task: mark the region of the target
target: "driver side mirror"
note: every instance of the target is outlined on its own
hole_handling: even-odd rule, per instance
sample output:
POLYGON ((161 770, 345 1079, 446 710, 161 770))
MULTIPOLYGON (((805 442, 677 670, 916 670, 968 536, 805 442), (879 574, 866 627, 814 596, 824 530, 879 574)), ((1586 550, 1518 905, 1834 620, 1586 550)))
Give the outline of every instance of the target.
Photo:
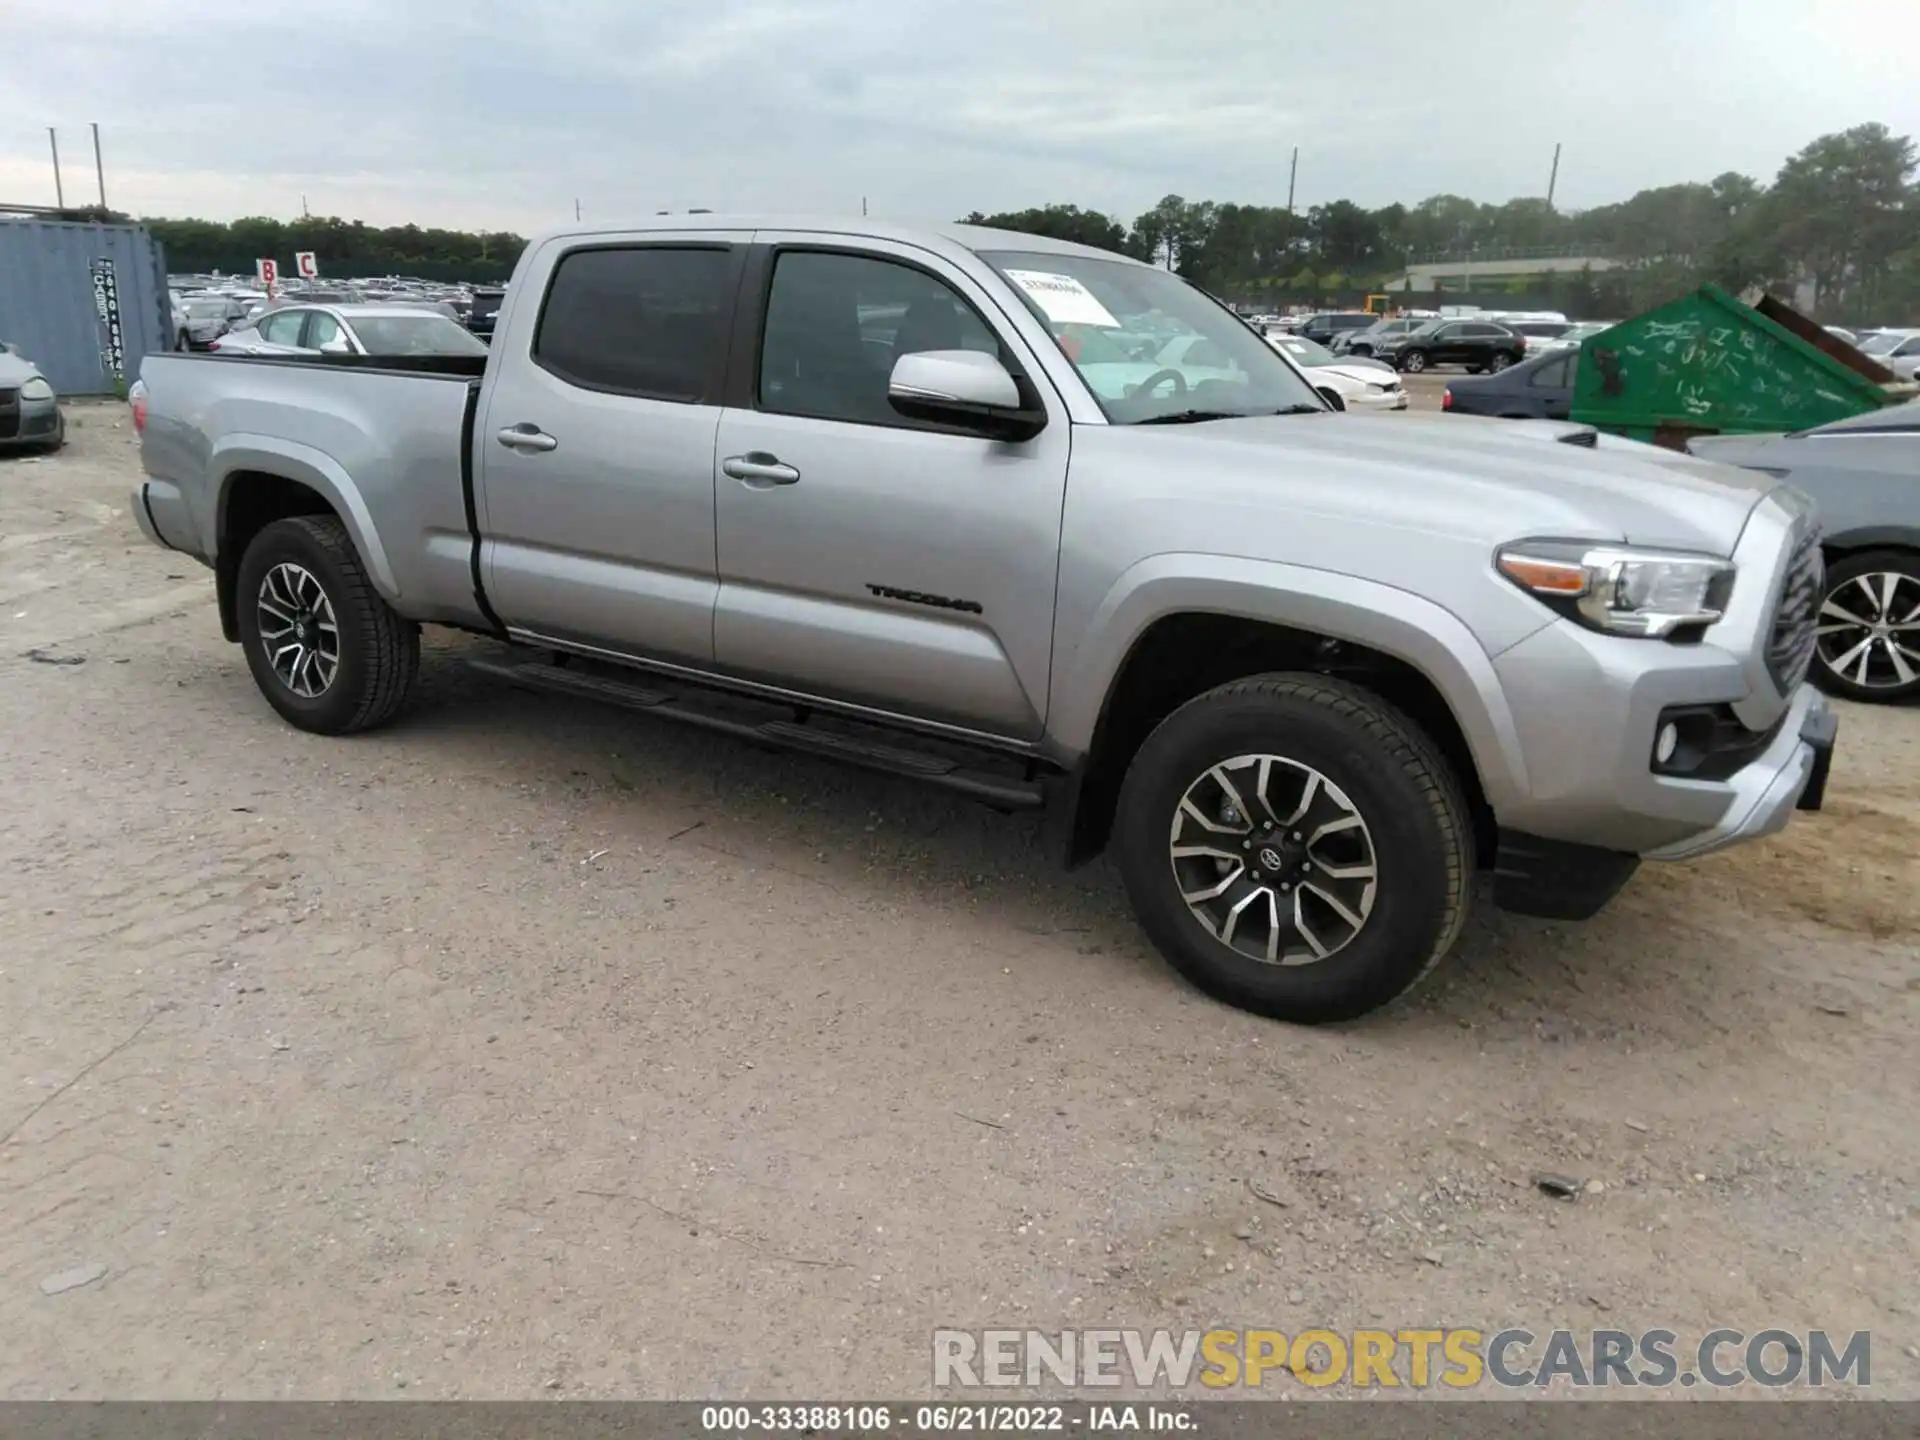
POLYGON ((957 426, 996 440, 1022 442, 1040 434, 1048 421, 1043 407, 1024 405, 1018 381, 994 356, 971 350, 934 350, 901 355, 893 366, 887 394, 893 409, 910 418, 957 426))

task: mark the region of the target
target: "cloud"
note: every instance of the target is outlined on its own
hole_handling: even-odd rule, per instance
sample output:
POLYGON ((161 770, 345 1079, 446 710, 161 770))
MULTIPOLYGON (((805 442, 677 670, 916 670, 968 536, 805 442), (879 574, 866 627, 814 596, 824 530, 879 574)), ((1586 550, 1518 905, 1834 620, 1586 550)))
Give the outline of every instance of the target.
POLYGON ((1248 5, 1241 0, 813 0, 556 0, 534 8, 499 0, 334 0, 324 8, 296 0, 64 0, 59 6, 0 15, 0 200, 51 202, 44 126, 60 126, 69 195, 92 194, 87 121, 102 122, 110 203, 142 213, 184 215, 335 213, 369 220, 531 230, 571 216, 575 199, 597 217, 675 208, 858 210, 906 218, 1070 200, 1130 218, 1165 194, 1274 203, 1284 199, 1289 155, 1299 145, 1301 204, 1348 197, 1371 206, 1448 191, 1493 201, 1542 192, 1554 143, 1565 142, 1558 197, 1564 205, 1605 203, 1647 186, 1739 170, 1769 178, 1785 155, 1820 133, 1869 119, 1920 129, 1920 96, 1890 36, 1889 9, 1870 0, 1694 0, 1431 3, 1377 0, 1364 7, 1248 5))

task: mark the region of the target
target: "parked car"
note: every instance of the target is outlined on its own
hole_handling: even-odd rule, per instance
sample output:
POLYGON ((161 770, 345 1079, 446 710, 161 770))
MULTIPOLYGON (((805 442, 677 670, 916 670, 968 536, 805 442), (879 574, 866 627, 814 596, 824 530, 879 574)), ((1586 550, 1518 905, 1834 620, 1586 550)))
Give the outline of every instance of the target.
POLYGON ((1570 325, 1557 336, 1549 338, 1530 337, 1527 346, 1528 356, 1578 348, 1585 340, 1614 326, 1618 322, 1609 320, 1578 322, 1570 325))
POLYGON ((1452 379, 1442 394, 1441 409, 1448 413, 1516 419, 1568 419, 1578 358, 1578 351, 1562 350, 1543 354, 1487 375, 1452 379))
POLYGON ((1386 342, 1408 335, 1429 322, 1421 319, 1409 317, 1399 317, 1391 319, 1376 320, 1374 324, 1361 329, 1340 331, 1334 335, 1328 347, 1335 355, 1374 356, 1386 342))
POLYGON ((214 342, 247 318, 247 306, 243 301, 231 297, 212 295, 190 295, 183 298, 184 326, 176 335, 176 348, 183 350, 210 350, 214 342))
POLYGON ((1440 364, 1460 364, 1473 374, 1502 370, 1524 358, 1525 342, 1521 335, 1502 323, 1480 320, 1443 319, 1430 322, 1408 334, 1383 342, 1376 353, 1402 371, 1418 373, 1440 364))
POLYGON ((1826 572, 1817 625, 1813 676, 1826 690, 1858 700, 1888 701, 1920 695, 1920 399, 1791 434, 1696 437, 1688 442, 1688 452, 1719 462, 1746 467, 1793 485, 1813 499, 1822 528, 1826 572))
POLYGON ((14 345, 0 339, 0 451, 29 448, 53 450, 64 444, 64 420, 54 388, 33 362, 24 356, 14 345))
POLYGON ((384 305, 284 306, 267 312, 250 325, 221 338, 213 348, 223 355, 347 355, 388 357, 415 356, 484 356, 487 346, 454 320, 409 301, 384 305))
POLYGON ((1348 410, 1406 410, 1410 399, 1397 374, 1385 365, 1360 357, 1340 357, 1302 336, 1272 336, 1267 342, 1305 371, 1310 383, 1337 408, 1348 410))
POLYGON ((1296 333, 1325 346, 1336 334, 1343 331, 1368 329, 1379 320, 1379 316, 1364 312, 1323 312, 1309 316, 1297 329, 1296 333))
POLYGON ((466 323, 472 333, 485 339, 490 339, 496 326, 498 314, 507 297, 504 289, 475 290, 466 323))
POLYGON ((1890 370, 1900 379, 1910 381, 1920 377, 1920 330, 1882 330, 1862 342, 1860 347, 1863 352, 1890 370))
POLYGON ((1521 336, 1528 354, 1538 353, 1560 339, 1573 327, 1568 321, 1523 320, 1500 321, 1521 336))
POLYGON ((1214 300, 1168 271, 1088 247, 994 230, 678 216, 629 227, 560 228, 526 246, 490 354, 361 370, 308 360, 149 358, 137 521, 149 539, 212 566, 219 614, 267 702, 293 726, 328 735, 368 729, 398 714, 416 678, 422 622, 470 629, 505 645, 473 661, 496 677, 927 782, 1005 809, 1043 809, 1069 863, 1110 848, 1146 934, 1184 975, 1228 1002, 1297 1022, 1344 1020, 1396 997, 1453 946, 1483 870, 1500 904, 1572 920, 1604 906, 1643 858, 1685 859, 1771 832, 1821 802, 1836 723, 1824 697, 1801 681, 1813 641, 1817 543, 1805 498, 1771 479, 1569 426, 1514 426, 1433 415, 1364 426, 1331 416, 1300 372, 1214 300), (1141 370, 1111 335, 1152 312, 1216 347, 1229 363, 1141 370), (905 303, 885 347, 862 336, 862 310, 905 303))

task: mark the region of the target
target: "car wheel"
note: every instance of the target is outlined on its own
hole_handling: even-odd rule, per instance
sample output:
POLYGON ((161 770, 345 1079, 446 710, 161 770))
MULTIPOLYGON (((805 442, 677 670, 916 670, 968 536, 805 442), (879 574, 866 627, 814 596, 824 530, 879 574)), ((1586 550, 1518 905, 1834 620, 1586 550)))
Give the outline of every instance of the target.
POLYGON ((1427 367, 1427 358, 1423 351, 1414 350, 1406 353, 1399 358, 1399 368, 1408 373, 1422 373, 1427 367))
POLYGON ((1499 373, 1513 364, 1515 359, 1509 354, 1504 352, 1496 352, 1489 360, 1487 368, 1493 373, 1499 373))
POLYGON ((1275 1018, 1309 1024, 1351 1019, 1388 1003, 1433 968, 1456 941, 1469 907, 1474 860, 1470 813, 1456 777, 1430 741, 1405 717, 1363 688, 1318 676, 1280 673, 1231 682, 1185 704, 1156 729, 1135 756, 1122 787, 1114 833, 1117 862, 1142 928, 1171 964, 1201 989, 1232 1005, 1275 1018))
POLYGON ((1347 408, 1344 398, 1338 391, 1327 387, 1319 387, 1316 392, 1331 410, 1344 412, 1347 408))
POLYGON ((384 724, 400 710, 418 673, 419 628, 396 614, 375 591, 343 525, 336 517, 302 516, 276 521, 260 531, 243 555, 237 578, 236 607, 242 646, 257 686, 280 715, 298 728, 322 734, 347 734, 384 724))
POLYGON ((1878 551, 1851 557, 1835 565, 1827 575, 1826 590, 1817 618, 1813 677, 1824 690, 1852 699, 1874 702, 1892 701, 1920 694, 1920 555, 1898 551, 1878 551))
POLYGON ((1485 367, 1478 365, 1469 364, 1464 367, 1467 373, 1471 375, 1477 375, 1483 373, 1485 367))
POLYGON ((177 334, 175 348, 176 352, 184 352, 190 349, 190 345, 187 333, 182 331, 177 334))

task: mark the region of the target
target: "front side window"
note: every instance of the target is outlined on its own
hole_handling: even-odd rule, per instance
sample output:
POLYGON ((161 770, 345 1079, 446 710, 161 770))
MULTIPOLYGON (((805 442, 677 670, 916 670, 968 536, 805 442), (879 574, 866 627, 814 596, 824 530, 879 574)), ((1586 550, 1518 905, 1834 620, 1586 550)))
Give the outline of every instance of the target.
POLYGON ((324 312, 314 312, 308 325, 305 341, 306 348, 317 349, 343 339, 343 332, 333 316, 324 312))
MULTIPOLYGON (((706 396, 723 353, 734 257, 726 247, 636 246, 572 251, 559 261, 549 286, 532 349, 534 362, 564 382, 588 389, 694 404, 706 396)), ((486 354, 486 346, 474 339, 475 353, 486 354)))
POLYGON ((1528 383, 1532 386, 1544 388, 1564 388, 1568 385, 1572 361, 1572 356, 1543 364, 1533 372, 1528 383))
POLYGON ((1008 360, 997 337, 977 312, 944 281, 915 267, 872 256, 794 250, 778 255, 768 296, 758 375, 758 402, 761 410, 860 423, 907 427, 916 424, 893 408, 887 396, 893 365, 901 355, 934 350, 974 350, 1008 360))
POLYGON ((1195 421, 1283 413, 1322 413, 1325 408, 1299 374, 1223 306, 1168 271, 1124 261, 1057 253, 1008 251, 983 253, 1054 339, 1113 424, 1195 421))

